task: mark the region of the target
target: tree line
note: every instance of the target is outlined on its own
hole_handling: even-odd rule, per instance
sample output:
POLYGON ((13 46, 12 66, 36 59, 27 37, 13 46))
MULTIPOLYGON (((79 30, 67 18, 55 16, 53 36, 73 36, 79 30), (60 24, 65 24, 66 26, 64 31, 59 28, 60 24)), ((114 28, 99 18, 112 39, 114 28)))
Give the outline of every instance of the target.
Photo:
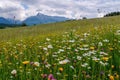
POLYGON ((104 16, 104 17, 115 16, 120 15, 120 12, 118 11, 116 12, 112 12, 105 15, 104 16))

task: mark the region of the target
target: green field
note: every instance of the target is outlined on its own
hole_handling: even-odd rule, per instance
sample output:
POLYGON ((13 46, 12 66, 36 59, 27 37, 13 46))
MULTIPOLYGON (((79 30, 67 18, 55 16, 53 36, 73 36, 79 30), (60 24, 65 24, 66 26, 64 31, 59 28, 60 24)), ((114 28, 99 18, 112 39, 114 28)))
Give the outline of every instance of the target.
POLYGON ((39 25, 26 27, 12 28, 1 29, 0 32, 0 71, 0 80, 120 80, 119 76, 120 74, 120 16, 115 16, 117 17, 112 17, 93 19, 79 20, 75 20, 56 23, 46 24, 39 25))

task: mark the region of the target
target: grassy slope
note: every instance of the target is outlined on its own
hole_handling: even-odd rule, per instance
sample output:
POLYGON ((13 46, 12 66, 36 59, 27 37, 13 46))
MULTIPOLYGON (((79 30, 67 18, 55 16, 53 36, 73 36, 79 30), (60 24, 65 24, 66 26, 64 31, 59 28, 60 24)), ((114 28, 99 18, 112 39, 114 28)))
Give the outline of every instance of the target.
POLYGON ((66 31, 68 31, 72 29, 76 29, 79 30, 80 33, 82 31, 83 33, 86 29, 90 29, 92 27, 102 26, 106 26, 110 25, 111 27, 111 25, 120 26, 119 22, 120 18, 120 16, 116 16, 114 17, 109 17, 100 19, 96 19, 80 20, 68 21, 64 22, 56 23, 49 24, 37 25, 33 27, 28 27, 16 28, 12 28, 4 29, 0 30, 0 40, 3 41, 15 40, 19 39, 28 38, 34 38, 41 37, 52 36, 64 33, 66 31), (89 28, 86 28, 87 27, 89 28))

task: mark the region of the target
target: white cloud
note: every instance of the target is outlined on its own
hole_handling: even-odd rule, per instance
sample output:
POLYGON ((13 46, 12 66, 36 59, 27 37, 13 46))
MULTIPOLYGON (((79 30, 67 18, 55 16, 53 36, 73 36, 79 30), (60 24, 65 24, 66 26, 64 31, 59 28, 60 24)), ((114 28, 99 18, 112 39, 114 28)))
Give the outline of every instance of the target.
POLYGON ((120 10, 120 0, 108 0, 110 1, 104 0, 0 0, 0 16, 8 18, 14 18, 12 17, 16 16, 16 19, 22 20, 30 16, 36 15, 38 11, 39 12, 49 15, 56 16, 62 16, 72 18, 80 18, 85 16, 89 18, 96 17, 100 17, 102 16, 108 12, 118 10, 120 10), (97 9, 100 9, 100 13, 98 15, 97 9))
POLYGON ((8 18, 14 18, 12 17, 17 16, 16 19, 23 19, 25 16, 25 11, 23 7, 22 8, 21 4, 16 1, 12 0, 11 1, 9 0, 1 0, 0 3, 0 16, 8 18), (13 3, 13 1, 14 1, 14 2, 13 3))

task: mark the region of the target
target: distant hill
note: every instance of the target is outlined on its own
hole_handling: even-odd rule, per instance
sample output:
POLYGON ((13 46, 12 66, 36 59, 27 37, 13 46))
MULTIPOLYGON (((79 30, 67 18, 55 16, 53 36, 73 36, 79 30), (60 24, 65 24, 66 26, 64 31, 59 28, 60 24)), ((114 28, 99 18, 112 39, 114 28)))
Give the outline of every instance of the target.
POLYGON ((2 17, 0 17, 0 29, 4 29, 6 27, 12 27, 13 24, 11 23, 12 22, 2 17))
POLYGON ((0 24, 10 24, 12 23, 8 20, 2 17, 0 17, 0 24))
POLYGON ((12 19, 8 18, 7 20, 12 24, 22 24, 22 21, 12 19))
POLYGON ((21 24, 21 21, 8 18, 0 17, 0 24, 10 24, 8 25, 13 24, 21 24))
POLYGON ((23 27, 22 21, 12 19, 8 18, 0 17, 0 29, 3 29, 7 27, 21 27, 22 26, 23 27))
POLYGON ((35 16, 33 16, 29 17, 22 22, 25 23, 28 25, 41 24, 51 23, 55 22, 59 22, 69 20, 68 18, 55 16, 50 16, 39 13, 35 16))
POLYGON ((17 20, 9 19, 3 18, 5 17, 0 17, 0 29, 3 29, 7 27, 17 27, 21 26, 21 22, 17 20))

